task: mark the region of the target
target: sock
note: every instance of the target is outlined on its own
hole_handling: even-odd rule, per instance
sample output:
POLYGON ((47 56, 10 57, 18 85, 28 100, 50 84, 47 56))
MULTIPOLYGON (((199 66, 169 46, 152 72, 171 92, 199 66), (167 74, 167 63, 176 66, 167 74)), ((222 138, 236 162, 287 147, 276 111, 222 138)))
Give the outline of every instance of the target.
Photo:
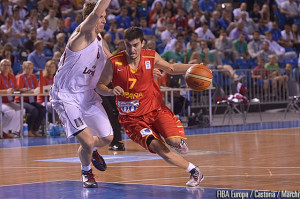
POLYGON ((93 150, 94 151, 96 151, 98 147, 94 147, 93 150))
POLYGON ((81 169, 84 171, 88 171, 91 170, 91 165, 85 166, 81 165, 81 169))
POLYGON ((189 172, 196 167, 195 165, 189 162, 189 165, 187 169, 185 170, 188 172, 189 172))

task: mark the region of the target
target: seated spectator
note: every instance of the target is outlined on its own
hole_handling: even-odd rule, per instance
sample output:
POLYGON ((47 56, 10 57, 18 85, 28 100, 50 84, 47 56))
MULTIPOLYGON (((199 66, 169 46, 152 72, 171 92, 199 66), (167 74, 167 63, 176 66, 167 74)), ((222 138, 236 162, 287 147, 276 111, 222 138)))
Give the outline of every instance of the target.
POLYGON ((67 29, 64 25, 64 21, 63 19, 59 19, 58 22, 57 27, 53 34, 53 38, 56 39, 57 34, 62 33, 65 35, 65 43, 67 43, 70 34, 69 34, 67 29))
POLYGON ((184 35, 180 33, 176 35, 176 38, 170 40, 167 44, 164 49, 164 52, 169 50, 173 51, 172 50, 174 51, 174 47, 177 42, 180 42, 182 45, 181 52, 183 52, 186 47, 184 39, 184 35))
POLYGON ((287 49, 285 50, 290 49, 290 51, 293 47, 294 46, 293 41, 294 41, 293 36, 291 29, 291 26, 287 24, 284 26, 284 30, 282 31, 281 32, 282 38, 281 36, 282 46, 287 49))
POLYGON ((226 59, 231 60, 233 63, 238 58, 238 54, 237 51, 236 51, 231 39, 228 36, 227 38, 227 33, 226 31, 222 29, 220 33, 220 37, 216 39, 215 43, 215 47, 217 51, 217 56, 220 57, 221 60, 226 59))
POLYGON ((205 40, 210 48, 212 48, 214 44, 215 40, 215 36, 208 27, 208 24, 206 23, 204 23, 202 27, 197 28, 195 31, 195 33, 197 33, 199 38, 202 40, 205 40))
POLYGON ((196 52, 196 53, 200 53, 200 50, 196 49, 198 48, 198 43, 200 43, 195 40, 192 40, 188 43, 190 44, 189 48, 186 49, 185 59, 184 63, 188 63, 190 61, 192 54, 196 52))
POLYGON ((170 21, 168 22, 167 22, 166 26, 166 30, 163 31, 161 35, 161 39, 165 46, 166 45, 173 39, 176 38, 176 32, 177 34, 175 27, 174 27, 172 22, 170 21))
POLYGON ((6 59, 10 60, 10 64, 13 66, 15 62, 16 60, 17 62, 17 59, 15 55, 13 55, 13 46, 8 43, 4 45, 0 56, 0 60, 5 59, 6 59))
POLYGON ((75 17, 74 23, 73 21, 70 27, 69 32, 71 34, 72 34, 82 21, 82 14, 81 13, 77 13, 75 17))
POLYGON ((5 24, 1 25, 1 30, 2 30, 4 34, 7 39, 7 43, 8 42, 13 46, 16 48, 19 46, 22 46, 21 37, 24 37, 26 33, 20 32, 14 27, 13 26, 13 21, 11 17, 7 17, 5 21, 5 24))
POLYGON ((251 18, 247 18, 247 13, 246 11, 242 11, 240 17, 240 21, 243 21, 244 25, 244 29, 248 34, 249 35, 253 35, 253 34, 256 29, 256 28, 255 24, 251 18))
POLYGON ((258 23, 261 17, 260 11, 260 7, 259 4, 255 3, 254 2, 253 9, 250 13, 249 15, 251 19, 252 19, 254 23, 258 25, 258 23))
POLYGON ((199 11, 195 11, 193 17, 189 18, 188 21, 188 27, 192 30, 190 31, 194 31, 200 27, 201 27, 204 22, 201 17, 201 12, 199 11))
POLYGON ((118 41, 123 39, 123 37, 122 33, 124 29, 122 28, 118 28, 117 26, 117 22, 116 20, 112 20, 110 23, 110 25, 109 29, 107 33, 111 35, 112 37, 112 41, 116 46, 118 42, 119 43, 120 42, 118 41))
MULTIPOLYGON (((118 0, 111 0, 111 1, 107 9, 108 12, 114 14, 112 15, 116 15, 120 14, 120 9, 121 11, 120 6, 120 4, 118 0)), ((140 15, 143 16, 148 16, 148 14, 146 15, 140 15)))
POLYGON ((58 51, 56 51, 53 56, 52 59, 52 60, 56 63, 57 67, 60 61, 61 56, 62 54, 58 51))
POLYGON ((220 17, 219 20, 218 20, 222 26, 223 29, 226 30, 227 33, 229 33, 235 28, 235 24, 231 21, 231 12, 230 12, 226 10, 225 9, 222 13, 221 19, 220 17))
POLYGON ((213 0, 200 0, 199 3, 199 7, 202 12, 202 14, 214 12, 212 11, 216 10, 216 8, 215 4, 213 0))
POLYGON ((39 40, 37 40, 34 44, 34 48, 35 50, 28 55, 28 61, 31 61, 33 63, 34 67, 33 69, 34 73, 38 72, 39 70, 43 70, 45 67, 46 62, 46 58, 44 54, 44 46, 43 41, 39 40))
MULTIPOLYGON (((42 123, 42 120, 45 118, 46 110, 41 104, 37 103, 34 97, 32 96, 28 96, 30 97, 24 97, 24 107, 28 115, 27 119, 28 127, 28 136, 31 137, 38 137, 42 136, 39 133, 39 129, 42 123)), ((29 61, 25 61, 22 66, 23 70, 23 73, 18 75, 16 78, 17 86, 17 88, 22 89, 27 93, 34 93, 36 88, 38 87, 38 82, 36 77, 33 73, 32 75, 33 69, 33 63, 29 61)), ((16 96, 15 98, 15 102, 20 103, 20 97, 16 96)))
POLYGON ((271 27, 269 31, 270 31, 272 35, 272 39, 282 45, 281 40, 282 35, 281 34, 281 29, 279 29, 278 24, 277 22, 273 22, 272 25, 272 29, 271 27))
POLYGON ((257 58, 262 45, 262 42, 260 38, 260 33, 257 31, 255 31, 253 35, 253 39, 252 41, 248 43, 248 52, 250 56, 250 58, 255 59, 257 58))
POLYGON ((66 45, 65 40, 65 35, 64 33, 60 33, 58 34, 57 34, 56 38, 56 42, 53 48, 53 52, 54 54, 57 50, 58 51, 62 54, 64 53, 66 45))
POLYGON ((214 11, 211 18, 210 19, 209 24, 209 28, 215 36, 215 37, 219 37, 220 33, 220 32, 222 29, 222 25, 219 21, 220 16, 220 12, 218 11, 214 11))
MULTIPOLYGON (((42 83, 43 86, 52 85, 53 85, 53 79, 56 72, 58 68, 58 67, 55 61, 54 60, 48 60, 45 66, 45 70, 44 68, 43 73, 42 79, 40 76, 40 79, 38 83, 39 87, 42 83)), ((40 105, 41 104, 46 107, 45 101, 45 97, 43 96, 37 96, 37 101, 40 105)), ((47 103, 48 110, 51 109, 51 104, 48 96, 48 105, 47 103)))
POLYGON ((293 42, 294 48, 298 51, 296 52, 300 52, 300 35, 299 28, 297 24, 292 24, 292 29, 291 27, 293 38, 293 42))
POLYGON ((275 52, 278 57, 280 61, 284 61, 287 58, 292 58, 292 59, 297 57, 297 55, 294 51, 286 52, 284 48, 277 43, 277 42, 272 39, 272 35, 271 32, 267 31, 266 33, 265 31, 265 42, 266 40, 269 44, 270 49, 274 51, 275 51, 275 52))
POLYGON ((31 31, 29 30, 34 29, 36 30, 39 26, 40 28, 41 23, 42 22, 38 20, 37 11, 36 9, 32 9, 30 12, 30 14, 28 18, 26 19, 25 23, 26 31, 31 31))
POLYGON ((169 62, 169 61, 173 59, 177 61, 176 62, 180 63, 184 63, 185 56, 183 52, 182 54, 182 42, 178 41, 176 41, 175 45, 173 50, 168 50, 163 52, 161 55, 162 58, 169 62))
POLYGON ((44 18, 45 17, 47 16, 48 12, 48 11, 45 7, 44 2, 41 0, 42 1, 38 1, 37 4, 37 15, 38 21, 42 21, 44 18))
POLYGON ((3 24, 6 18, 7 18, 12 15, 12 6, 11 6, 9 1, 7 0, 2 0, 0 4, 0 24, 3 24))
POLYGON ((280 74, 280 70, 279 65, 277 60, 276 55, 270 55, 269 58, 269 62, 265 64, 265 67, 268 71, 269 69, 269 74, 268 79, 271 80, 272 80, 272 92, 273 98, 279 96, 281 96, 282 93, 278 93, 278 88, 281 88, 282 85, 283 87, 284 94, 287 90, 287 80, 288 80, 287 76, 283 76, 280 74))
POLYGON ((116 48, 114 43, 112 41, 112 35, 107 33, 106 33, 103 38, 104 38, 105 41, 107 45, 108 50, 111 52, 115 51, 116 48))
POLYGON ((36 42, 37 38, 36 39, 37 33, 35 28, 31 28, 33 29, 30 29, 30 31, 28 35, 28 40, 25 41, 23 47, 24 45, 24 47, 26 50, 28 54, 34 51, 34 43, 36 42))
POLYGON ((249 52, 248 54, 247 42, 245 40, 245 36, 242 32, 242 34, 240 34, 238 39, 233 41, 233 44, 237 52, 240 59, 244 59, 248 60, 250 57, 249 52))
POLYGON ((43 19, 42 24, 42 26, 41 27, 37 29, 37 39, 43 40, 44 41, 44 45, 48 48, 52 49, 54 45, 54 40, 53 33, 49 27, 49 23, 47 19, 43 19))
POLYGON ((197 46, 196 51, 200 51, 201 49, 199 41, 201 41, 200 37, 199 39, 197 33, 193 32, 192 32, 190 37, 190 41, 187 43, 186 47, 188 50, 191 49, 191 45, 189 44, 193 41, 196 41, 197 42, 197 46))
POLYGON ((271 50, 269 47, 269 43, 267 41, 263 41, 262 43, 262 47, 260 48, 262 48, 258 53, 257 58, 261 59, 265 62, 268 62, 269 60, 269 56, 273 54, 276 55, 275 51, 271 50))
MULTIPOLYGON (((49 11, 48 15, 44 18, 44 19, 48 20, 49 24, 49 29, 53 32, 57 29, 58 21, 59 20, 56 16, 56 11, 52 8, 50 8, 49 11)), ((80 13, 81 17, 79 18, 82 18, 82 16, 80 13)), ((76 21, 76 18, 75 19, 76 21)))
POLYGON ((261 35, 265 35, 265 32, 268 31, 268 26, 266 26, 263 20, 264 19, 260 19, 258 25, 258 30, 261 35))
POLYGON ((269 29, 272 25, 272 23, 270 18, 271 14, 270 16, 270 10, 269 5, 265 3, 266 4, 262 4, 264 5, 262 6, 260 14, 261 14, 261 19, 264 25, 266 25, 269 29))
POLYGON ((145 17, 141 17, 139 20, 140 29, 143 31, 144 37, 146 40, 150 40, 155 39, 155 36, 152 30, 153 29, 150 29, 147 25, 147 19, 145 17))
POLYGON ((265 99, 267 99, 269 91, 269 85, 268 72, 265 68, 264 66, 265 64, 264 59, 262 59, 258 58, 258 65, 255 67, 254 68, 252 72, 252 77, 254 85, 259 87, 263 86, 264 95, 265 99))
POLYGON ((293 79, 296 80, 296 75, 297 74, 293 73, 293 66, 289 63, 287 63, 284 68, 284 72, 283 70, 282 76, 287 76, 284 78, 286 78, 288 82, 289 79, 293 79))
POLYGON ((294 19, 295 18, 299 18, 299 14, 298 5, 294 0, 285 0, 287 1, 283 1, 280 6, 280 12, 285 15, 286 23, 288 24, 292 24, 294 19))
POLYGON ((151 5, 154 6, 153 10, 152 8, 149 14, 149 21, 148 23, 150 27, 151 28, 155 29, 156 27, 157 20, 163 16, 163 5, 161 1, 156 1, 151 5))
POLYGON ((13 8, 13 14, 12 16, 13 22, 12 26, 21 34, 22 34, 24 38, 26 34, 25 35, 26 28, 24 22, 25 21, 20 19, 19 9, 17 8, 13 8))
MULTIPOLYGON (((16 132, 20 132, 20 122, 21 124, 20 118, 21 110, 20 105, 17 104, 13 102, 13 97, 9 96, 7 97, 2 97, 2 104, 3 124, 3 132, 4 138, 12 138, 12 136, 8 134, 9 131, 16 132)), ((15 91, 17 87, 16 80, 15 76, 9 71, 13 70, 11 68, 11 63, 9 59, 2 59, 0 63, 0 93, 3 94, 11 94, 15 91)))
POLYGON ((139 16, 138 13, 138 9, 137 2, 135 1, 130 1, 129 3, 128 10, 128 14, 126 14, 130 17, 131 25, 132 26, 137 26, 139 18, 142 17, 147 17, 145 16, 139 16))
POLYGON ((131 23, 130 19, 131 20, 129 16, 127 16, 128 12, 128 10, 126 6, 122 6, 120 14, 116 16, 115 20, 117 21, 117 27, 120 28, 126 29, 130 27, 131 27, 131 23))
POLYGON ((179 32, 181 32, 183 34, 187 33, 188 25, 188 20, 186 16, 185 16, 186 14, 184 9, 183 8, 179 8, 181 9, 178 9, 177 13, 178 14, 173 17, 172 16, 172 21, 174 21, 176 30, 179 32))
POLYGON ((232 41, 233 41, 239 38, 239 36, 242 32, 245 35, 246 41, 249 41, 248 33, 244 30, 244 22, 242 21, 238 21, 237 24, 237 26, 230 32, 229 36, 232 41))
POLYGON ((235 8, 233 11, 234 19, 235 21, 239 21, 241 17, 241 13, 244 12, 246 12, 246 18, 249 19, 249 15, 247 11, 247 3, 243 2, 244 3, 241 3, 239 8, 235 8))
POLYGON ((117 46, 116 50, 112 52, 112 55, 114 55, 121 51, 125 50, 125 45, 124 40, 118 40, 117 45, 115 46, 117 46))
POLYGON ((165 8, 163 16, 157 20, 155 32, 155 36, 159 38, 160 40, 161 38, 161 36, 162 32, 166 30, 167 29, 167 25, 168 23, 172 23, 171 18, 172 17, 171 12, 170 10, 166 10, 165 8))

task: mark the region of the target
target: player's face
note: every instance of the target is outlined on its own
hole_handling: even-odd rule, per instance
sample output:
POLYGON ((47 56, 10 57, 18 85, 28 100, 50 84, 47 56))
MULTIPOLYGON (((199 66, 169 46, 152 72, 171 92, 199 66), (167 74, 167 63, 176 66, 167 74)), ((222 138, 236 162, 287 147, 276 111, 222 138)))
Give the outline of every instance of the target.
POLYGON ((131 41, 129 41, 125 39, 125 43, 126 53, 129 58, 133 60, 139 57, 140 55, 141 50, 143 46, 142 41, 141 43, 140 39, 135 39, 131 41))
POLYGON ((106 21, 106 12, 104 12, 100 17, 98 20, 98 21, 95 28, 97 34, 98 33, 99 33, 103 31, 104 29, 104 28, 106 21))

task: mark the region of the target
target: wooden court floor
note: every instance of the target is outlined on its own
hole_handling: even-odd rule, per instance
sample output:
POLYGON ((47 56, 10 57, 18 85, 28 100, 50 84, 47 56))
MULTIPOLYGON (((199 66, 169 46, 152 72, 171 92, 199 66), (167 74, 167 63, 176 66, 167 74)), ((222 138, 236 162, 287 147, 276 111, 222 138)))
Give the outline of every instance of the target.
MULTIPOLYGON (((206 134, 188 136, 188 141, 190 152, 184 156, 187 160, 199 166, 204 174, 205 178, 200 187, 204 189, 208 188, 221 189, 248 190, 265 190, 278 191, 282 190, 293 191, 300 191, 300 128, 293 128, 291 129, 280 129, 256 131, 206 134)), ((13 185, 59 181, 69 180, 72 181, 80 181, 80 164, 77 162, 68 162, 56 161, 62 159, 76 159, 78 143, 53 145, 49 145, 28 147, 0 148, 0 188, 13 185), (50 159, 54 161, 43 161, 50 159)), ((117 152, 109 151, 106 147, 99 150, 108 163, 108 169, 104 172, 93 169, 97 182, 133 184, 160 185, 180 187, 184 187, 190 175, 183 170, 170 165, 165 162, 157 156, 149 153, 130 140, 124 140, 126 151, 122 152, 117 152), (146 160, 134 161, 138 157, 146 158, 146 160), (121 157, 123 161, 114 161, 121 157)), ((0 140, 6 142, 4 146, 20 141, 16 140, 0 140)), ((31 139, 42 139, 40 138, 29 138, 27 142, 31 143, 31 139)))

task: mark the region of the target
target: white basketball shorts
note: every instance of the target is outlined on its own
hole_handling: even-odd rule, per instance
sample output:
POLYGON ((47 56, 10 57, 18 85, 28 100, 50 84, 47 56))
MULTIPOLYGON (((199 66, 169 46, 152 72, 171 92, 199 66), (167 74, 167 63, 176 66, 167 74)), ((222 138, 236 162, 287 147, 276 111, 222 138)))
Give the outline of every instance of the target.
POLYGON ((89 90, 84 93, 72 94, 64 92, 51 92, 51 102, 53 107, 56 111, 66 130, 67 138, 75 136, 73 134, 78 132, 88 127, 94 136, 101 137, 105 137, 111 135, 113 135, 113 131, 107 115, 105 110, 101 103, 103 103, 99 95, 93 90, 89 90))

